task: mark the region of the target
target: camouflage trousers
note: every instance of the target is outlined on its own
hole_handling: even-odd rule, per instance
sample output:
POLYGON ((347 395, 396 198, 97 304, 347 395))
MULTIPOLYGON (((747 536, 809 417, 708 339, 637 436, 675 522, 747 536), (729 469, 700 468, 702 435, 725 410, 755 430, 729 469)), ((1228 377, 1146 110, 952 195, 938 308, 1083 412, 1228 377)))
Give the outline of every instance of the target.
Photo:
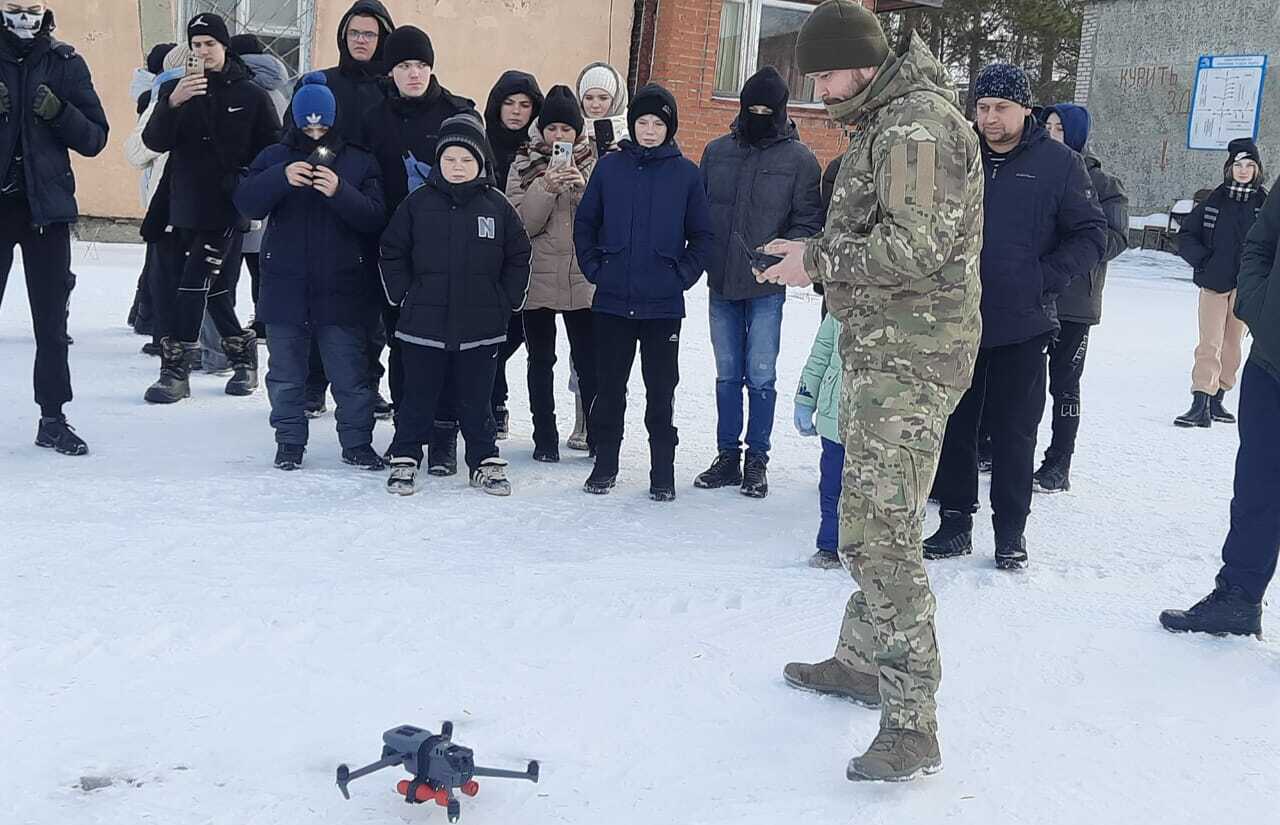
POLYGON ((922 534, 926 500, 936 471, 946 422, 962 393, 946 387, 882 372, 855 370, 845 372, 840 417, 846 454, 839 511, 839 554, 860 588, 848 601, 835 657, 855 670, 878 676, 882 705, 881 726, 937 733, 935 695, 942 676, 934 629, 935 601, 923 563, 922 534))

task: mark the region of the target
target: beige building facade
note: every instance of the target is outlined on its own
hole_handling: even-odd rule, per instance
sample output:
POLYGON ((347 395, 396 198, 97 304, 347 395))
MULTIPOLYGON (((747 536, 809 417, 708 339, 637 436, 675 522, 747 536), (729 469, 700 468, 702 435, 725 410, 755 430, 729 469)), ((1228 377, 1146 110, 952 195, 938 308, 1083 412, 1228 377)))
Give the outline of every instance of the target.
MULTIPOLYGON (((79 205, 84 217, 136 219, 142 215, 136 171, 124 160, 123 143, 136 121, 136 105, 128 93, 132 75, 154 43, 177 40, 185 20, 195 12, 214 9, 226 16, 233 34, 248 30, 260 35, 293 68, 304 70, 331 66, 337 62, 336 26, 352 0, 47 0, 58 22, 56 37, 75 46, 87 61, 111 125, 109 145, 97 159, 75 159, 79 205)), ((633 3, 629 0, 384 0, 397 25, 414 24, 430 34, 436 53, 436 69, 442 83, 456 93, 473 98, 482 109, 490 87, 504 70, 515 68, 534 73, 544 90, 557 83, 573 84, 581 67, 594 60, 608 60, 625 75, 629 58, 633 3)))

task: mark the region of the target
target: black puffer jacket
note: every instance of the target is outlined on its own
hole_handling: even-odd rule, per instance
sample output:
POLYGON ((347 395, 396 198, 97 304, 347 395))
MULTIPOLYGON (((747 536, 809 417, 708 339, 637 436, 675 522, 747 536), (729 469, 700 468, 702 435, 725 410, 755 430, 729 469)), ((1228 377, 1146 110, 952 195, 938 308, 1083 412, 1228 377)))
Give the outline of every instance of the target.
POLYGON ((108 122, 93 84, 87 64, 74 48, 49 37, 54 17, 47 11, 44 32, 36 37, 25 59, 18 59, 22 47, 7 30, 0 37, 0 79, 8 89, 11 111, 0 119, 0 184, 8 179, 11 171, 16 175, 29 203, 33 223, 38 226, 75 222, 79 215, 75 196, 75 181, 70 162, 69 150, 89 158, 98 155, 107 144, 108 122), (46 85, 64 104, 61 112, 50 122, 38 119, 31 107, 38 86, 46 85), (16 155, 23 157, 23 170, 9 169, 16 155))
POLYGON ((1106 249, 1102 260, 1088 275, 1072 279, 1059 297, 1057 304, 1059 320, 1094 325, 1101 323, 1103 291, 1109 262, 1127 249, 1129 216, 1128 198, 1122 182, 1116 177, 1102 170, 1102 164, 1095 156, 1085 153, 1083 157, 1100 205, 1107 220, 1106 249))
POLYGON ((717 250, 708 269, 708 283, 713 292, 726 300, 744 300, 785 292, 785 286, 757 283, 743 245, 734 236, 740 235, 748 248, 755 248, 777 238, 797 240, 817 235, 822 229, 823 209, 820 196, 821 171, 816 156, 800 141, 794 122, 789 122, 786 131, 752 145, 738 135, 736 120, 731 134, 718 138, 707 146, 700 167, 703 184, 709 200, 717 250))
POLYGON ((495 162, 494 181, 499 188, 505 188, 510 167, 514 159, 529 143, 529 128, 514 130, 506 128, 501 119, 501 108, 504 100, 512 95, 522 93, 530 97, 532 104, 531 124, 536 121, 545 98, 533 75, 515 69, 503 73, 489 94, 484 113, 485 129, 495 162))
POLYGON ((1280 381, 1280 197, 1267 200, 1246 239, 1240 263, 1235 306, 1235 313, 1249 328, 1254 340, 1250 353, 1250 359, 1259 363, 1280 381))
POLYGON ((409 195, 396 211, 381 239, 380 270, 388 302, 401 307, 395 337, 410 343, 456 351, 505 342, 511 314, 524 305, 530 273, 531 244, 519 216, 503 194, 483 179, 457 185, 446 182, 434 168, 425 184, 409 195))
POLYGON ((469 99, 454 95, 442 86, 433 73, 426 93, 420 98, 402 98, 392 84, 386 98, 364 114, 364 143, 373 151, 382 170, 388 215, 394 211, 410 192, 410 168, 414 167, 421 172, 423 180, 434 163, 438 133, 443 122, 454 115, 475 110, 475 103, 469 99))
POLYGON ((1228 293, 1235 289, 1245 240, 1257 217, 1267 196, 1266 190, 1260 187, 1249 200, 1243 202, 1235 200, 1229 196, 1229 184, 1224 182, 1183 221, 1176 237, 1179 255, 1193 267, 1195 285, 1219 293, 1228 293))
POLYGON ((219 231, 242 223, 231 199, 241 174, 261 151, 279 140, 281 123, 269 94, 253 82, 241 59, 229 53, 222 71, 208 73, 208 91, 175 108, 168 101, 179 80, 170 81, 161 86, 156 107, 142 134, 144 144, 154 152, 170 152, 166 173, 170 179, 169 223, 177 228, 219 231))
MULTIPOLYGON (((322 70, 328 87, 335 97, 336 105, 335 126, 339 133, 354 141, 368 143, 363 128, 362 115, 385 98, 390 85, 382 58, 383 49, 386 38, 395 27, 392 17, 383 3, 378 0, 357 0, 341 18, 337 31, 339 65, 322 70), (351 18, 358 15, 372 17, 378 22, 380 33, 378 46, 370 62, 362 63, 351 58, 346 41, 346 30, 351 18)), ((292 123, 291 105, 284 118, 286 126, 292 123)))

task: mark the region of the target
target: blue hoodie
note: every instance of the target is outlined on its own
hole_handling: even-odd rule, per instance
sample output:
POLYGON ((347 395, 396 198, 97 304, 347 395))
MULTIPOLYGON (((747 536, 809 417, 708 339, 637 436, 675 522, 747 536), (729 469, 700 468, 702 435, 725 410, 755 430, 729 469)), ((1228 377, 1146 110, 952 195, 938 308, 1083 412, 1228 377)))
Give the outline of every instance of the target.
POLYGON ((1048 107, 1043 111, 1043 119, 1045 123, 1050 114, 1057 114, 1063 126, 1066 145, 1077 152, 1082 154, 1090 133, 1091 123, 1091 116, 1085 107, 1069 103, 1063 103, 1048 107))

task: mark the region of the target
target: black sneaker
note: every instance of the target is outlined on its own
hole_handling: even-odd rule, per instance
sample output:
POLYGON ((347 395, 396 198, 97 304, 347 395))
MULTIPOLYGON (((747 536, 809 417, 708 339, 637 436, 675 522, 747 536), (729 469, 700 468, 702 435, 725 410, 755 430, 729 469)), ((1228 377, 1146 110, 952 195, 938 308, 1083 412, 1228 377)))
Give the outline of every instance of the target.
POLYGON ((1039 492, 1052 494, 1071 490, 1069 477, 1071 457, 1046 454, 1043 464, 1033 475, 1033 489, 1039 492))
POLYGON ((761 499, 767 497, 768 493, 767 470, 768 456, 748 452, 746 456, 740 491, 743 496, 761 499))
POLYGON ((1252 635, 1261 638, 1261 605, 1252 601, 1240 587, 1223 587, 1219 585, 1214 591, 1188 610, 1167 610, 1160 613, 1159 621, 1164 628, 1172 632, 1194 632, 1218 635, 1252 635))
POLYGON ((961 557, 972 553, 972 515, 955 510, 941 510, 941 525, 934 534, 923 541, 923 554, 926 559, 944 559, 961 557))
POLYGON ((381 392, 375 392, 375 397, 373 407, 373 414, 375 419, 380 420, 390 420, 393 416, 394 411, 390 402, 385 399, 381 392))
POLYGON ((695 478, 694 487, 701 489, 716 489, 728 486, 736 486, 742 484, 743 478, 741 463, 741 451, 735 450, 721 450, 708 469, 695 478))
POLYGON ((545 463, 558 463, 560 460, 560 454, 557 446, 549 447, 535 447, 532 457, 534 461, 545 463))
POLYGON ((583 488, 586 493, 594 495, 608 495, 616 485, 616 473, 611 474, 603 471, 598 472, 594 469, 584 484, 583 488))
POLYGON ((159 357, 161 354, 161 345, 157 342, 152 341, 145 344, 141 347, 141 353, 148 356, 155 357, 159 357))
POLYGON ((274 462, 274 466, 278 469, 286 471, 298 470, 302 467, 305 450, 304 445, 279 444, 277 450, 274 462))
POLYGON ((385 469, 387 465, 383 458, 374 451, 370 445, 363 445, 358 447, 343 450, 341 456, 344 463, 369 471, 379 471, 385 469))
POLYGON ((1007 538, 997 537, 995 551, 995 566, 1001 570, 1018 570, 1025 569, 1028 564, 1028 556, 1024 537, 1019 535, 1015 537, 1007 538))
POLYGON ((650 499, 656 502, 670 502, 675 500, 676 496, 676 492, 674 486, 669 487, 663 486, 651 486, 649 492, 650 499))
POLYGON ((38 447, 53 449, 60 454, 71 456, 81 456, 88 453, 87 445, 67 422, 65 416, 60 415, 56 417, 41 417, 39 421, 38 430, 35 443, 38 447))
POLYGON ((427 470, 429 475, 439 477, 446 477, 456 475, 458 471, 457 446, 458 431, 455 427, 447 425, 443 426, 438 425, 434 426, 427 445, 427 470))

